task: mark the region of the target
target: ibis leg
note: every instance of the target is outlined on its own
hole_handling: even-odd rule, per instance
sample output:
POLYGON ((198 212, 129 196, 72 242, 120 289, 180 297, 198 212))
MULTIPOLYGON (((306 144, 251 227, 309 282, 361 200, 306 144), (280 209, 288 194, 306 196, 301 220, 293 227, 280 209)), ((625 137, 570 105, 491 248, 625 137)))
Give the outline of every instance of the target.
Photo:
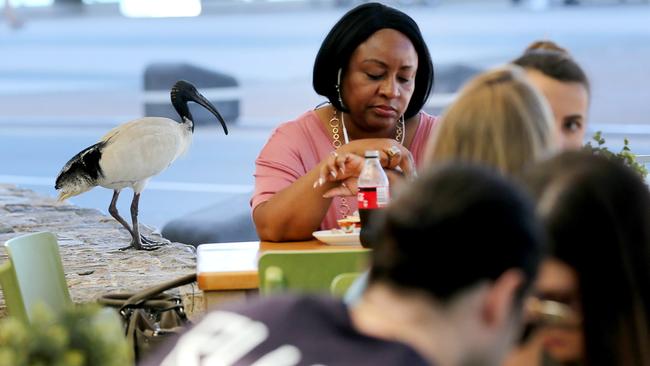
POLYGON ((129 224, 120 216, 117 208, 116 205, 120 192, 119 190, 114 190, 113 196, 109 207, 109 211, 110 215, 122 225, 131 235, 133 237, 134 233, 129 224))
POLYGON ((122 249, 134 248, 137 250, 155 250, 161 247, 163 243, 156 242, 146 238, 140 235, 139 231, 138 218, 138 212, 140 193, 134 193, 134 194, 131 206, 132 228, 132 239, 130 247, 124 248, 122 249))

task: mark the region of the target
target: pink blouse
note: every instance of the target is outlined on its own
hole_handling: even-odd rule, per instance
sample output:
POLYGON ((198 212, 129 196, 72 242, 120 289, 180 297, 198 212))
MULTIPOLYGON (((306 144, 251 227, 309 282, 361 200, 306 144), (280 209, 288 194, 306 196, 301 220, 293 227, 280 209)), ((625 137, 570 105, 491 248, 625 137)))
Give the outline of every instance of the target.
MULTIPOLYGON (((332 144, 330 134, 322 124, 314 110, 305 113, 296 119, 282 124, 275 129, 256 160, 255 185, 253 196, 250 200, 252 211, 261 203, 269 199, 276 193, 287 187, 312 169, 335 149, 332 144)), ((425 149, 433 126, 436 122, 436 118, 422 111, 419 125, 411 144, 410 150, 414 158, 418 170, 425 155, 425 149)), ((329 229, 338 227, 336 221, 340 216, 338 208, 340 204, 340 198, 336 196, 321 224, 321 230, 329 229)), ((346 201, 350 207, 350 214, 358 209, 355 197, 347 197, 346 201)))

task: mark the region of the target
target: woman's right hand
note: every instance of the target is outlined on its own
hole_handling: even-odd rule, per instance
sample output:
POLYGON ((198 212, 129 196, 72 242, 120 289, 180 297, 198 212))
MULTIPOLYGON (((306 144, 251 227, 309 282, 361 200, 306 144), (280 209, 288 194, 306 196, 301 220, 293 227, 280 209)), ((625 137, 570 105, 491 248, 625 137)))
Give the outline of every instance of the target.
POLYGON ((414 176, 416 172, 414 160, 410 151, 401 144, 393 139, 381 138, 376 138, 372 139, 365 139, 355 140, 345 145, 341 146, 338 150, 338 154, 349 153, 358 155, 362 157, 365 155, 365 151, 370 150, 376 150, 380 152, 380 161, 382 166, 386 169, 394 169, 401 170, 406 177, 414 176))
POLYGON ((380 159, 382 166, 386 169, 391 169, 400 171, 407 177, 414 177, 416 173, 414 161, 410 151, 392 139, 366 139, 362 140, 356 140, 348 144, 341 146, 337 151, 333 151, 321 164, 319 170, 319 178, 314 184, 314 188, 321 186, 327 182, 335 182, 340 181, 341 185, 333 188, 327 191, 324 196, 326 198, 337 196, 346 196, 355 195, 357 191, 357 181, 363 167, 364 160, 363 156, 366 150, 376 150, 380 151, 380 159))

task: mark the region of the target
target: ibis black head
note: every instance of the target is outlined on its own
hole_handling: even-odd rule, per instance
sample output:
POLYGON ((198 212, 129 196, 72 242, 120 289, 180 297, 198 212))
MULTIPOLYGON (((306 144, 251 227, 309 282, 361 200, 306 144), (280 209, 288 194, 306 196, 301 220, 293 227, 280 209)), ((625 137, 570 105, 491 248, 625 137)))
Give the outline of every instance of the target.
POLYGON ((199 104, 215 115, 221 124, 226 135, 228 134, 227 127, 225 121, 214 105, 207 100, 204 96, 200 94, 192 84, 184 80, 180 80, 174 84, 170 92, 172 104, 182 119, 188 118, 192 122, 192 118, 187 103, 191 101, 199 104))

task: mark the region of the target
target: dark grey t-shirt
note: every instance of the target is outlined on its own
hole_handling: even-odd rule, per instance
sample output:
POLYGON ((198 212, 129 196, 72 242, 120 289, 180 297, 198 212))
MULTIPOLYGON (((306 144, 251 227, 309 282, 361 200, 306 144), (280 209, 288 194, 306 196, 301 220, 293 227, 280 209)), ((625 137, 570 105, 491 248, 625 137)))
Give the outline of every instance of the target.
POLYGON ((169 347, 158 354, 155 360, 149 360, 146 365, 184 366, 203 365, 257 365, 261 366, 278 365, 405 365, 410 366, 427 365, 426 360, 408 346, 401 343, 369 337, 358 332, 352 325, 346 306, 338 300, 320 297, 306 296, 299 297, 286 295, 261 299, 228 309, 211 312, 191 330, 183 335, 170 351, 169 347))

